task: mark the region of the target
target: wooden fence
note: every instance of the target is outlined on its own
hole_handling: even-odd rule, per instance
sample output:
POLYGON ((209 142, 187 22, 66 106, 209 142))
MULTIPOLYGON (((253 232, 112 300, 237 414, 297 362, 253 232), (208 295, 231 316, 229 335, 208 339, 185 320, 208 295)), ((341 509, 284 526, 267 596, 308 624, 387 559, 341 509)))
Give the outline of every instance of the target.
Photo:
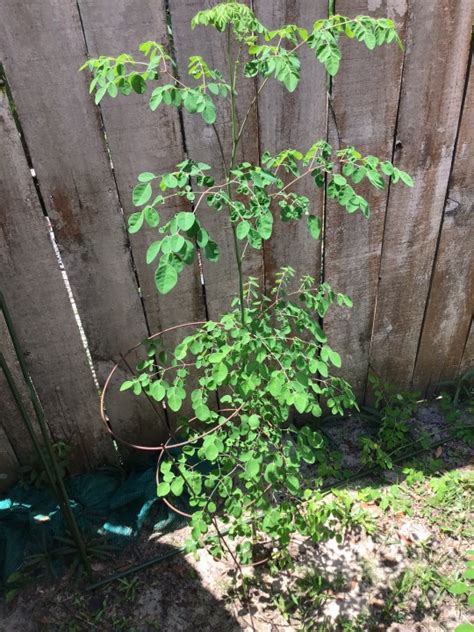
MULTIPOLYGON (((151 39, 167 41, 170 22, 177 63, 184 72, 189 54, 201 53, 213 68, 222 66, 223 37, 201 29, 189 31, 192 14, 207 6, 206 0, 51 0, 32 1, 0 0, 0 59, 6 80, 0 90, 0 287, 7 299, 53 438, 70 443, 74 471, 116 459, 116 453, 98 418, 98 394, 50 234, 52 229, 87 340, 90 356, 100 384, 119 355, 152 331, 179 323, 217 317, 228 305, 237 288, 230 232, 217 231, 218 219, 209 210, 204 220, 213 234, 219 234, 222 255, 219 264, 204 263, 205 302, 198 267, 185 271, 176 290, 163 298, 154 289, 152 270, 143 263, 151 232, 127 236, 124 219, 131 211, 131 190, 140 171, 164 172, 189 155, 216 165, 218 150, 213 136, 199 118, 164 107, 152 114, 142 96, 103 101, 98 109, 88 93, 88 76, 76 71, 88 56, 136 51, 139 43, 151 39)), ((260 148, 276 151, 288 147, 305 148, 319 137, 387 158, 414 176, 415 188, 368 192, 373 213, 369 222, 359 215, 349 215, 313 191, 314 208, 324 220, 324 241, 311 243, 303 226, 276 223, 275 234, 262 256, 254 251, 247 259, 245 271, 268 283, 279 266, 290 263, 299 273, 322 274, 335 288, 353 297, 354 309, 332 312, 325 326, 331 342, 345 360, 344 373, 363 400, 370 366, 388 382, 429 391, 439 379, 451 377, 473 364, 472 298, 474 87, 471 65, 472 0, 336 0, 337 13, 390 16, 397 24, 405 44, 404 52, 393 45, 371 52, 355 42, 344 41, 342 68, 333 82, 329 108, 324 71, 311 54, 304 54, 301 87, 291 96, 276 81, 261 97, 240 156, 257 162, 260 148)), ((20 464, 30 462, 32 447, 4 378, 0 373, 0 470, 6 483, 20 464)), ((327 13, 327 0, 253 0, 254 10, 269 27, 291 22, 307 27, 327 13)), ((137 398, 111 401, 118 430, 130 439, 149 440, 160 430, 137 398)), ((4 321, 0 321, 1 347, 15 375, 20 376, 4 321)), ((241 96, 249 101, 257 88, 249 80, 240 87, 241 96)))

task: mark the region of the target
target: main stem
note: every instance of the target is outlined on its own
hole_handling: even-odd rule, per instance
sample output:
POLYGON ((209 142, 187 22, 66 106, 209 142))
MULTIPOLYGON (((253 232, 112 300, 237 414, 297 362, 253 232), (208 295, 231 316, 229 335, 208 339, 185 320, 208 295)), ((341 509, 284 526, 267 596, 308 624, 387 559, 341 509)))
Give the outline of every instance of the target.
MULTIPOLYGON (((227 186, 227 193, 230 200, 232 199, 232 192, 230 182, 231 171, 234 167, 236 152, 239 140, 237 128, 237 119, 235 93, 236 75, 236 65, 232 55, 232 49, 231 30, 229 25, 226 32, 227 38, 227 60, 229 72, 231 91, 230 89, 231 109, 231 126, 232 144, 230 161, 230 165, 226 174, 227 186)), ((233 234, 234 248, 239 279, 239 291, 241 315, 242 324, 245 324, 245 312, 242 267, 242 258, 238 242, 235 225, 231 222, 231 226, 233 234)), ((229 219, 231 210, 229 207, 229 219)))

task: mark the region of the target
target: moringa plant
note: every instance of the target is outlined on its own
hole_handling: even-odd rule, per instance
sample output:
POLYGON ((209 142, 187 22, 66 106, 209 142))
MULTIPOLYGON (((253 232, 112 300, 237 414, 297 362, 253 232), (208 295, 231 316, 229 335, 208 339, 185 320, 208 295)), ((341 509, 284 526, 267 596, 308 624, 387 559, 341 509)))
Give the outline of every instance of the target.
POLYGON ((259 164, 237 161, 238 151, 252 109, 272 77, 292 93, 300 81, 299 50, 308 46, 333 78, 341 60, 340 37, 358 40, 369 48, 400 41, 392 20, 362 16, 351 18, 335 15, 317 21, 310 32, 293 24, 271 31, 264 26, 245 3, 225 2, 198 13, 192 20, 192 28, 212 26, 226 38, 226 70, 212 69, 198 54, 189 58, 188 81, 174 72, 175 64, 164 44, 150 41, 139 45, 142 56, 139 60, 129 54, 91 59, 84 65, 93 75, 90 88, 98 105, 104 97, 148 92, 151 111, 163 106, 181 108, 200 117, 219 135, 214 124, 221 110, 229 113, 231 145, 228 154, 218 136, 223 177, 214 178, 212 166, 199 161, 199 156, 188 156, 170 173, 141 172, 132 193, 136 211, 127 218, 130 234, 148 226, 157 236, 146 251, 146 263, 154 265, 157 291, 165 295, 175 287, 184 268, 194 264, 196 257, 219 261, 219 234, 210 234, 200 211, 206 207, 220 214, 223 228, 228 222, 233 232, 239 291, 229 312, 196 328, 169 353, 153 340, 147 341, 147 359, 138 366, 136 375, 122 384, 139 396, 142 392, 178 414, 187 407, 193 411, 163 447, 159 456, 157 493, 173 508, 183 495, 192 511, 189 551, 207 544, 214 555, 221 556, 225 549, 241 564, 251 562, 256 538, 263 534, 275 545, 284 548, 294 530, 318 538, 322 522, 311 512, 319 481, 302 476, 302 466, 324 460, 322 435, 308 426, 297 428, 291 423, 290 410, 321 417, 323 405, 337 415, 357 404, 349 383, 332 372, 341 366, 341 357, 329 345, 322 321, 333 304, 350 309, 351 299, 306 274, 297 282, 289 265, 277 273, 274 286, 264 294, 255 278, 243 279, 242 262, 250 248, 260 250, 271 236, 274 222, 306 222, 310 239, 320 239, 322 226, 309 198, 294 191, 296 183, 307 177, 351 214, 359 211, 368 219, 370 212, 367 200, 353 188, 365 179, 376 189, 384 188, 384 177, 412 186, 411 177, 387 160, 362 155, 353 147, 334 149, 326 140, 317 139, 307 148, 288 148, 276 154, 262 153, 259 164), (259 87, 244 116, 238 119, 236 82, 241 74, 259 87), (163 222, 159 212, 174 198, 182 199, 183 209, 163 222), (235 553, 230 549, 224 535, 237 539, 235 553), (229 108, 218 108, 226 100, 229 108))

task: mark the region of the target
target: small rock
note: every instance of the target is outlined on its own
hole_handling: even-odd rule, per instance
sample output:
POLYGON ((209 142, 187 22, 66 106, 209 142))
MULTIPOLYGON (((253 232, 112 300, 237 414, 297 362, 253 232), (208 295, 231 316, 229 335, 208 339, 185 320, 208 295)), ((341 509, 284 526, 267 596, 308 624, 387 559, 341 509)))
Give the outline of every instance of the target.
POLYGON ((431 534, 429 530, 423 525, 419 523, 411 522, 406 522, 399 528, 399 534, 405 539, 416 544, 422 543, 427 541, 431 539, 431 534))

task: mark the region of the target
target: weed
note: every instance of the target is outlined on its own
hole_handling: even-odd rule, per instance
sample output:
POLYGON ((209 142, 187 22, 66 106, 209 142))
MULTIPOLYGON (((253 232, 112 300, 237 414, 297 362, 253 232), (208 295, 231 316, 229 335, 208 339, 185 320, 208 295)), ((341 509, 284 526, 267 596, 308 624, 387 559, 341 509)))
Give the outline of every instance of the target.
POLYGON ((131 579, 123 578, 119 578, 118 581, 119 584, 118 589, 122 594, 127 601, 134 601, 136 597, 137 593, 141 587, 141 580, 136 576, 131 579))
POLYGON ((369 380, 375 400, 375 407, 363 406, 360 413, 364 419, 376 426, 376 437, 363 437, 360 442, 362 450, 361 459, 362 463, 367 466, 377 465, 383 469, 389 469, 393 468, 392 455, 406 445, 410 429, 409 422, 417 408, 419 395, 411 392, 399 392, 391 386, 380 381, 378 377, 370 375, 369 380))

